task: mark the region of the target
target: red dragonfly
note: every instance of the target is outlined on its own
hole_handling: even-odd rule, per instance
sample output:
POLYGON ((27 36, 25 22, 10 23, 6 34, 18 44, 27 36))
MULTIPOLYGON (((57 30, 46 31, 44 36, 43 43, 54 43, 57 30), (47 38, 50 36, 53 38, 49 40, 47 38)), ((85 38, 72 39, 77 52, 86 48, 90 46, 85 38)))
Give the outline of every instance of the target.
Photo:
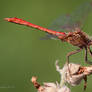
POLYGON ((89 61, 87 56, 87 52, 89 52, 92 57, 92 51, 90 49, 90 45, 92 45, 92 41, 86 33, 82 31, 82 28, 84 21, 88 15, 92 10, 92 4, 91 2, 88 2, 84 3, 79 7, 74 12, 69 15, 63 15, 59 18, 57 20, 56 19, 54 23, 52 23, 51 27, 47 28, 49 29, 36 25, 21 19, 15 17, 13 18, 5 18, 6 21, 11 22, 18 24, 24 25, 30 27, 46 32, 49 34, 48 37, 49 38, 55 38, 55 37, 59 39, 64 42, 67 42, 73 45, 74 46, 76 46, 80 48, 76 50, 68 53, 67 56, 67 61, 69 64, 69 56, 70 56, 79 52, 84 49, 83 48, 85 49, 85 59, 86 63, 92 64, 92 62, 89 61), (66 31, 66 32, 64 31, 65 29, 66 31))

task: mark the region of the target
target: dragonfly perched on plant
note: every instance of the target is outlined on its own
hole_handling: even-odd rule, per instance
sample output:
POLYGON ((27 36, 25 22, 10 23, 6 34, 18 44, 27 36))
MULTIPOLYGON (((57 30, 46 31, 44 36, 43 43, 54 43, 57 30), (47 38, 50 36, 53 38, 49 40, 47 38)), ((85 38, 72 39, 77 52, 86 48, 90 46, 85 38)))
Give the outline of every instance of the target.
POLYGON ((92 62, 89 61, 87 56, 87 52, 89 52, 92 57, 92 52, 90 48, 91 44, 92 46, 92 41, 88 35, 84 32, 82 30, 83 25, 85 20, 90 12, 92 12, 92 2, 87 2, 85 3, 84 3, 79 7, 74 12, 69 15, 70 14, 63 15, 53 22, 51 26, 49 28, 45 28, 31 23, 21 19, 15 17, 13 18, 5 18, 6 21, 11 22, 18 24, 24 25, 30 27, 43 31, 48 33, 47 37, 52 39, 53 38, 57 38, 61 40, 63 42, 67 42, 73 45, 74 46, 75 46, 79 47, 80 48, 76 50, 68 53, 67 56, 67 61, 69 64, 69 56, 70 56, 79 52, 84 49, 83 48, 85 49, 85 59, 86 63, 92 64, 92 62))

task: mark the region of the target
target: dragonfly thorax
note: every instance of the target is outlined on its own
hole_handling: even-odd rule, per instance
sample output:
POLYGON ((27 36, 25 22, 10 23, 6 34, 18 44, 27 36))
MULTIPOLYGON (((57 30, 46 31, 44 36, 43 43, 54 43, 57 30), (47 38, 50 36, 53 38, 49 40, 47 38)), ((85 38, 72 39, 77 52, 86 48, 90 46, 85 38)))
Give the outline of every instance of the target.
POLYGON ((91 41, 86 34, 86 33, 83 32, 79 30, 76 31, 72 32, 70 32, 68 33, 65 39, 65 41, 75 46, 77 46, 81 48, 86 47, 88 47, 86 46, 90 43, 88 42, 92 42, 91 41))

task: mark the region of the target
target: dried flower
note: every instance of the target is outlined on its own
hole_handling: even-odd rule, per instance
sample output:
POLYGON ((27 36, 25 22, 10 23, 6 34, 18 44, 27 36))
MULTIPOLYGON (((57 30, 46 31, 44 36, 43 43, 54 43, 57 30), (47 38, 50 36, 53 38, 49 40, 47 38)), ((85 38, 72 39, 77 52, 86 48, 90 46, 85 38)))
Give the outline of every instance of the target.
POLYGON ((60 69, 58 65, 58 61, 56 61, 56 70, 60 73, 61 77, 61 84, 60 82, 61 86, 63 82, 63 84, 67 83, 71 85, 71 86, 75 86, 80 84, 83 79, 84 81, 84 91, 86 89, 87 83, 87 76, 91 74, 92 74, 92 66, 87 67, 81 66, 82 65, 72 63, 68 64, 66 63, 62 69, 60 69))
POLYGON ((42 87, 37 81, 37 77, 32 77, 32 79, 31 80, 35 87, 37 88, 38 92, 70 92, 70 90, 67 86, 63 85, 61 88, 60 86, 57 82, 55 83, 44 83, 42 87))
POLYGON ((47 82, 49 83, 43 83, 42 87, 37 81, 37 77, 35 77, 33 76, 31 80, 33 84, 36 88, 38 91, 39 92, 70 92, 70 90, 66 85, 66 83, 70 84, 71 86, 75 86, 80 84, 83 79, 84 81, 84 91, 86 89, 87 83, 87 76, 91 74, 92 74, 92 66, 87 67, 79 65, 80 64, 69 63, 68 65, 67 62, 61 70, 58 64, 58 62, 57 60, 55 66, 56 64, 56 70, 60 73, 61 79, 60 78, 60 83, 56 82, 57 83, 53 83, 47 82))

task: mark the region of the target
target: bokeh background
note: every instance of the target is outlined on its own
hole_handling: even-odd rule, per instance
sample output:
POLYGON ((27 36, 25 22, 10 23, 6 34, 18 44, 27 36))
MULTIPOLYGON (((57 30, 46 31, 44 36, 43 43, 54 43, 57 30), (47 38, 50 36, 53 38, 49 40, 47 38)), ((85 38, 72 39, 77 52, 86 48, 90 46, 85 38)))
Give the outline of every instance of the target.
MULTIPOLYGON (((18 25, 4 21, 3 19, 7 17, 16 17, 21 18, 33 23, 44 27, 48 27, 51 22, 56 19, 59 15, 67 13, 70 13, 75 9, 81 4, 86 1, 92 1, 90 0, 0 0, 0 92, 35 92, 37 91, 34 87, 30 80, 32 76, 36 76, 38 77, 38 81, 42 84, 42 82, 51 82, 60 81, 60 77, 58 72, 56 72, 55 66, 55 62, 58 58, 59 62, 60 60, 59 64, 62 68, 66 60, 66 54, 70 51, 71 51, 77 48, 75 47, 74 47, 67 43, 61 43, 61 41, 57 40, 39 40, 40 38, 41 37, 45 35, 45 33, 38 30, 34 30, 30 28, 23 26, 18 25)), ((83 58, 84 56, 84 51, 81 52, 81 53, 74 55, 70 58, 72 62, 78 63, 79 64, 86 65, 83 58)), ((88 16, 87 20, 84 25, 84 31, 88 33, 90 35, 92 35, 92 13, 88 16)), ((73 92, 83 91, 83 83, 82 81, 81 85, 74 87, 69 86, 73 92)), ((92 76, 91 76, 89 77, 88 78, 88 85, 86 92, 90 92, 92 89, 91 84, 92 86, 92 76)), ((92 58, 88 57, 91 59, 92 61, 92 58)))

